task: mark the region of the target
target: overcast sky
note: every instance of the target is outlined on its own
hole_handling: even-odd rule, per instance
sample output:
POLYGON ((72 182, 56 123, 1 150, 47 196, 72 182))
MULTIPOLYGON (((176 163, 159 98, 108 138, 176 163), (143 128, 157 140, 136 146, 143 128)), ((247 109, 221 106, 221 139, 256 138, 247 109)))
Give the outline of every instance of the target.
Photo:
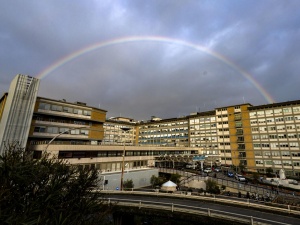
POLYGON ((95 107, 99 107, 108 111, 107 116, 122 116, 140 120, 148 120, 152 116, 167 118, 179 117, 198 111, 207 111, 215 108, 248 102, 254 105, 268 104, 273 101, 280 102, 300 99, 299 93, 300 81, 300 0, 138 0, 50 0, 46 1, 36 0, 0 0, 0 93, 7 92, 11 81, 17 74, 24 74, 36 77, 43 75, 38 95, 56 100, 65 99, 70 102, 81 101, 95 107), (70 60, 62 63, 68 56, 70 60), (53 67, 47 74, 46 69, 53 67))

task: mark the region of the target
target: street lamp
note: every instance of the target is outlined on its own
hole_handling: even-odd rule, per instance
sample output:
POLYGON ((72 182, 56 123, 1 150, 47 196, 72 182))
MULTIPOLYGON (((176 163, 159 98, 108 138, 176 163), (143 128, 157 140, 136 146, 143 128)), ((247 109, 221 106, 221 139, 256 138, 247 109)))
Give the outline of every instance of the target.
MULTIPOLYGON (((125 148, 126 136, 125 134, 124 145, 122 159, 122 164, 121 177, 120 190, 123 191, 123 184, 124 174, 124 170, 125 164, 124 166, 125 158, 125 148)), ((131 129, 132 128, 127 127, 123 127, 121 128, 125 133, 131 129)))

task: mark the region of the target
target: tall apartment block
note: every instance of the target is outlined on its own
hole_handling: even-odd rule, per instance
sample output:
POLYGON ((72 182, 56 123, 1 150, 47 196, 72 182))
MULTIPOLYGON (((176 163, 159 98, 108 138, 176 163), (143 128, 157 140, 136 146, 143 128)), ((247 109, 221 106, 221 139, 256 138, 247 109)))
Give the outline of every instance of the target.
POLYGON ((0 101, 0 154, 2 154, 9 145, 14 144, 18 144, 22 148, 26 147, 27 140, 33 112, 39 86, 39 80, 35 78, 28 76, 18 74, 13 80, 10 85, 9 92, 4 94, 0 101))

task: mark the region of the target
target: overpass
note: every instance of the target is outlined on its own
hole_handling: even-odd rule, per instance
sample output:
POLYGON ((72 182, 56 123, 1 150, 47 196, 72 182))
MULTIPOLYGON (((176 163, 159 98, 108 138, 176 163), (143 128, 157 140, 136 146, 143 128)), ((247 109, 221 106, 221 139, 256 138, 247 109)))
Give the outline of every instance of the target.
POLYGON ((207 221, 215 220, 231 222, 228 224, 275 224, 288 225, 300 224, 300 209, 291 206, 268 204, 261 202, 256 202, 249 199, 228 198, 224 196, 217 196, 213 195, 205 196, 197 196, 181 194, 170 194, 157 192, 133 191, 101 191, 106 197, 106 201, 109 203, 117 203, 117 207, 122 207, 134 209, 134 213, 138 213, 146 209, 148 214, 152 212, 157 216, 157 211, 162 212, 169 212, 165 215, 172 215, 175 217, 181 214, 187 219, 191 216, 201 218, 207 221))

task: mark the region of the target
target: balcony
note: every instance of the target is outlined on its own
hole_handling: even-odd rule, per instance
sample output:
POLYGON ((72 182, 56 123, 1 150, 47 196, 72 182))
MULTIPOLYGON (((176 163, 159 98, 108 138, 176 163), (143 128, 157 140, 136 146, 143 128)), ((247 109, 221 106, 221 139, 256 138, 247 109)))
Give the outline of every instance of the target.
POLYGON ((237 142, 244 142, 244 137, 238 137, 237 140, 237 142))
POLYGON ((234 120, 237 121, 241 120, 242 119, 241 115, 234 115, 234 120))
POLYGON ((240 144, 239 146, 238 144, 238 150, 245 150, 245 145, 244 144, 240 144))
POLYGON ((242 126, 243 128, 242 123, 236 123, 235 126, 237 128, 242 128, 242 126))
POLYGON ((237 135, 243 135, 243 130, 241 129, 237 129, 236 134, 237 135))

